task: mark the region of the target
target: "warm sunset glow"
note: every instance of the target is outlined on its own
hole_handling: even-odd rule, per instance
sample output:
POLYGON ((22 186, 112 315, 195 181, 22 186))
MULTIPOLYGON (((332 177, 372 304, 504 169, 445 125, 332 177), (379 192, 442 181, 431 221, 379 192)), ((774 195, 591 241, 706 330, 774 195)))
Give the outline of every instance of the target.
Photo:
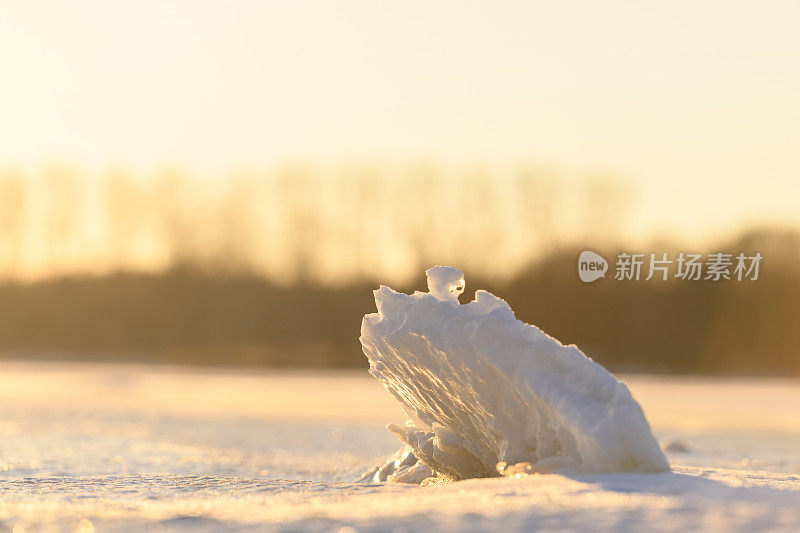
MULTIPOLYGON (((408 174, 392 170, 424 159, 448 168, 461 189, 477 169, 492 176, 512 173, 523 164, 534 164, 564 178, 609 175, 629 185, 624 239, 672 238, 707 242, 755 223, 800 224, 800 158, 800 102, 800 44, 795 25, 800 9, 793 1, 760 5, 713 2, 695 6, 576 2, 541 4, 513 1, 501 3, 406 2, 388 8, 367 1, 325 2, 241 2, 234 8, 221 2, 43 2, 8 5, 0 21, 0 61, 4 82, 0 107, 0 167, 21 181, 35 181, 56 161, 76 170, 70 180, 124 171, 143 190, 167 168, 178 168, 190 183, 213 183, 225 190, 242 170, 272 174, 290 160, 312 165, 334 175, 355 160, 408 178, 408 174)), ((57 255, 60 269, 98 269, 115 262, 97 252, 110 229, 96 215, 86 211, 82 239, 73 249, 53 251, 42 238, 25 237, 15 269, 31 274, 51 272, 57 255)), ((126 255, 125 265, 162 265, 170 254, 142 233, 113 253, 126 255)), ((58 219, 41 195, 73 202, 68 181, 26 188, 33 205, 58 219)), ((406 243, 395 243, 381 256, 403 273, 416 267, 406 243)), ((2 204, 18 206, 19 183, 5 184, 2 204)), ((66 227, 25 229, 34 233, 78 231, 78 221, 69 221, 66 227)), ((343 272, 347 259, 332 257, 322 269, 343 272)), ((270 270, 285 270, 284 259, 271 252, 270 270)), ((252 245, 267 248, 282 245, 253 237, 252 245)), ((580 238, 580 229, 561 227, 558 232, 580 238)), ((107 209, 96 199, 80 200, 94 209, 107 209)), ((190 187, 201 197, 205 184, 190 187)))

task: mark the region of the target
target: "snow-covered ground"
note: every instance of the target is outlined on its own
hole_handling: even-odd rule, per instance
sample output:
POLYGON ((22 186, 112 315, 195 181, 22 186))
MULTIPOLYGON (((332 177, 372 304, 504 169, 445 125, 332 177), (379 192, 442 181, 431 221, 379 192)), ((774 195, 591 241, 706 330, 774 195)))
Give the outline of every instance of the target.
POLYGON ((354 482, 360 474, 396 451, 399 442, 384 426, 404 419, 398 404, 366 371, 313 373, 181 369, 146 366, 1 362, 0 367, 0 529, 113 530, 235 530, 366 531, 396 529, 409 531, 610 530, 799 530, 800 519, 800 382, 794 380, 620 376, 640 403, 673 468, 673 473, 538 475, 517 479, 476 479, 429 487, 354 482))

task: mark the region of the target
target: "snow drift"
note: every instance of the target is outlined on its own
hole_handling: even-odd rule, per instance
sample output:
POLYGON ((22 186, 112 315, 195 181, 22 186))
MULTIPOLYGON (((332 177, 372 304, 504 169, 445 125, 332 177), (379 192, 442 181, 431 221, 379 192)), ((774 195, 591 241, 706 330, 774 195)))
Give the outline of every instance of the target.
POLYGON ((368 476, 375 479, 418 483, 434 475, 447 480, 538 472, 668 471, 670 466, 652 434, 644 413, 625 385, 573 345, 566 346, 534 326, 518 321, 507 302, 485 291, 476 291, 474 300, 462 306, 457 299, 464 289, 464 274, 455 268, 437 266, 427 271, 429 292, 406 295, 383 286, 374 292, 378 312, 363 317, 360 341, 370 364, 370 371, 401 404, 410 419, 405 425, 391 424, 387 426, 406 446, 368 476))

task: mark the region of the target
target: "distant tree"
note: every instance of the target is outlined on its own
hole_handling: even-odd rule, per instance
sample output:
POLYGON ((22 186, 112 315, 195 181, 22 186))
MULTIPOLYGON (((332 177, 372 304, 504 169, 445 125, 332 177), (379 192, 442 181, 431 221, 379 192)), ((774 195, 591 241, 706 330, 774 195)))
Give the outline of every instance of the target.
POLYGON ((255 261, 253 252, 258 246, 258 242, 255 216, 253 210, 254 202, 257 202, 255 181, 251 175, 240 175, 228 182, 219 196, 217 211, 214 215, 218 228, 216 234, 216 256, 215 262, 220 269, 233 272, 250 271, 255 261))
POLYGON ((633 191, 629 185, 607 174, 597 174, 587 178, 585 182, 583 204, 581 211, 582 215, 582 229, 585 240, 600 245, 605 243, 620 242, 624 236, 625 223, 630 211, 633 191))
POLYGON ((561 200, 558 182, 556 178, 544 170, 539 170, 529 167, 523 167, 516 172, 513 195, 520 214, 518 222, 523 228, 518 228, 524 235, 523 242, 528 250, 527 255, 533 255, 536 250, 544 256, 553 251, 558 237, 557 232, 561 218, 559 214, 561 207, 561 200))
POLYGON ((197 202, 197 192, 183 176, 175 171, 167 171, 160 176, 155 185, 151 198, 160 230, 159 240, 162 242, 172 267, 183 268, 189 266, 200 266, 202 262, 200 242, 201 231, 207 222, 198 210, 193 210, 192 206, 197 202))
POLYGON ((82 184, 76 171, 63 166, 53 165, 45 170, 44 179, 46 194, 45 225, 45 238, 48 261, 48 268, 51 273, 62 271, 68 266, 69 255, 73 250, 77 240, 81 216, 82 184))
POLYGON ((295 280, 300 283, 314 282, 321 224, 318 207, 319 193, 313 174, 306 168, 295 166, 287 166, 280 170, 276 177, 276 191, 280 199, 280 215, 285 232, 283 241, 285 250, 292 262, 295 280))
POLYGON ((3 260, 0 264, 4 264, 6 276, 12 277, 16 275, 22 252, 23 239, 27 228, 25 222, 26 212, 27 188, 22 174, 15 171, 8 171, 0 175, 0 240, 3 260))
POLYGON ((142 197, 141 187, 134 183, 133 178, 123 171, 113 171, 105 179, 105 200, 109 255, 112 268, 123 268, 135 261, 135 242, 145 218, 146 207, 142 197))

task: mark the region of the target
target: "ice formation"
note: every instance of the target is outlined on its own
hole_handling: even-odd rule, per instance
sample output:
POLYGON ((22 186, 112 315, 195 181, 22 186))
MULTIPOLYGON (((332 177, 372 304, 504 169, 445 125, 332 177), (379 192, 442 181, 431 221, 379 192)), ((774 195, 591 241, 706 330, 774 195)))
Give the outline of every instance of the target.
POLYGON ((406 446, 367 476, 372 479, 418 483, 430 477, 457 479, 538 472, 558 472, 669 471, 668 461, 653 436, 643 412, 626 387, 600 365, 584 355, 575 345, 565 346, 536 327, 516 319, 508 303, 486 291, 477 290, 474 301, 461 305, 457 299, 464 289, 464 275, 458 268, 437 266, 427 271, 429 293, 402 294, 383 285, 374 292, 378 312, 363 317, 360 341, 370 364, 370 372, 402 405, 410 420, 402 425, 391 423, 388 427, 406 446))

